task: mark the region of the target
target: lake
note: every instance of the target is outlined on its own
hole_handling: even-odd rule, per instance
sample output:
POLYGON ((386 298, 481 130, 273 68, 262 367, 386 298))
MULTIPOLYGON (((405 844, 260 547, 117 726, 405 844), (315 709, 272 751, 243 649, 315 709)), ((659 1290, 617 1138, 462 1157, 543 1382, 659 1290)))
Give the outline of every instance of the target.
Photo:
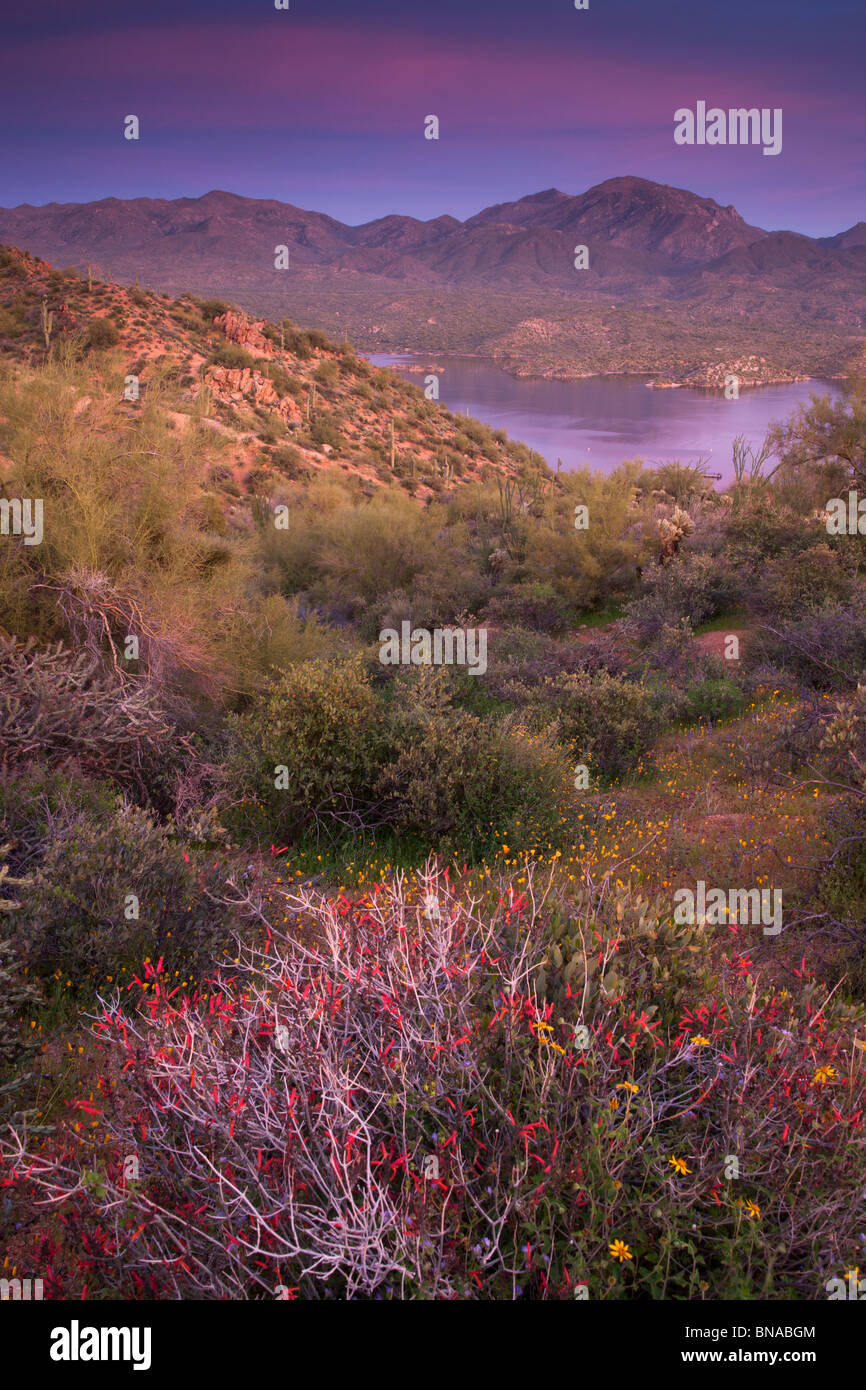
MULTIPOLYGON (((584 466, 608 473, 626 459, 641 457, 650 466, 676 459, 687 464, 706 458, 706 471, 722 473, 722 486, 732 480, 732 440, 740 434, 757 447, 771 424, 787 418, 800 403, 808 404, 811 393, 839 395, 838 385, 823 380, 743 389, 738 400, 726 400, 722 393, 684 388, 663 390, 649 389, 646 377, 593 377, 570 381, 512 377, 491 361, 437 356, 434 364, 443 368, 439 382, 440 398, 453 413, 468 414, 524 443, 542 455, 555 470, 558 458, 567 471, 584 466)), ((372 353, 368 359, 376 366, 396 368, 416 362, 426 366, 435 359, 372 353)), ((424 375, 412 372, 405 378, 423 387, 424 375)))

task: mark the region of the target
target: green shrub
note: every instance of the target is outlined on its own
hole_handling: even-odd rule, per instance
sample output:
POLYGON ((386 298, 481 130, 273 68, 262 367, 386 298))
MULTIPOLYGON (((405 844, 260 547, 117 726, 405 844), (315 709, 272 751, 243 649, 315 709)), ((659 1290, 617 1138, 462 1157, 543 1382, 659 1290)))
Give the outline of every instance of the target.
POLYGON ((828 818, 830 850, 820 869, 811 910, 821 917, 828 933, 843 945, 842 969, 846 979, 846 993, 860 1002, 866 1002, 866 933, 863 906, 866 901, 866 800, 859 798, 847 798, 831 809, 828 818))
POLYGON ((846 562, 843 552, 826 544, 818 544, 796 553, 772 558, 760 572, 756 603, 765 614, 786 619, 798 619, 804 612, 821 608, 827 603, 847 604, 855 594, 856 580, 851 564, 846 562))
POLYGON ((705 491, 706 486, 700 466, 694 465, 683 465, 676 460, 662 465, 650 473, 650 485, 665 492, 674 499, 677 504, 685 507, 694 497, 699 496, 705 491))
POLYGON ((0 253, 0 265, 6 272, 7 276, 23 279, 27 277, 27 270, 19 252, 14 251, 10 248, 1 248, 0 253))
POLYGON ((493 597, 487 605, 484 616, 491 622, 497 625, 528 629, 542 633, 554 633, 563 632, 573 618, 573 613, 568 604, 557 594, 550 583, 538 583, 530 585, 517 585, 493 597))
POLYGON ((270 362, 262 368, 263 374, 270 379, 281 398, 288 395, 298 396, 303 388, 303 383, 297 378, 290 375, 279 363, 270 362))
MULTIPOLYGON (((21 1014, 39 1002, 39 989, 27 976, 26 957, 20 943, 8 934, 8 915, 17 911, 33 883, 32 877, 17 877, 11 874, 6 860, 12 845, 3 843, 0 835, 0 1063, 14 1060, 29 1042, 21 1025, 21 1014)), ((0 1087, 0 1100, 7 1087, 0 1087)))
POLYGON ((314 373, 314 380, 329 388, 334 387, 338 384, 340 375, 337 363, 332 360, 327 360, 319 364, 314 373))
POLYGON ((120 336, 116 325, 111 319, 104 317, 94 317, 90 322, 87 337, 87 343, 90 348, 100 350, 116 345, 120 336))
POLYGON ((272 465, 290 479, 296 480, 310 473, 310 467, 305 461, 303 455, 297 446, 289 444, 281 446, 273 451, 271 458, 272 465))
POLYGON ((77 989, 102 985, 108 974, 116 980, 124 967, 127 972, 139 970, 148 956, 154 963, 162 956, 169 972, 179 971, 184 978, 211 965, 218 939, 218 916, 212 904, 203 899, 194 871, 181 850, 147 811, 119 799, 112 813, 98 817, 65 805, 48 816, 48 837, 33 886, 13 920, 17 938, 26 943, 28 958, 41 975, 60 970, 77 989))
POLYGON ((208 359, 210 364, 230 369, 251 368, 255 366, 255 358, 245 349, 238 344, 227 342, 215 350, 208 359))
MULTIPOLYGON (((323 598, 341 603, 349 603, 356 599, 364 606, 399 589, 408 589, 415 578, 436 555, 436 537, 431 528, 429 514, 405 497, 391 490, 381 489, 358 506, 347 499, 321 521, 316 545, 319 570, 322 576, 323 598)), ((312 538, 298 535, 292 543, 305 547, 312 538)))
MULTIPOLYGON (((521 706, 532 702, 537 688, 550 678, 583 670, 597 669, 605 665, 605 655, 602 649, 609 644, 604 637, 587 644, 561 641, 544 633, 524 628, 509 626, 488 634, 488 668, 482 680, 485 688, 497 699, 521 706)), ((607 659, 614 660, 612 653, 607 659)))
POLYGON ((786 673, 802 687, 830 691, 854 690, 866 667, 866 607, 859 601, 847 606, 831 603, 796 618, 764 623, 758 630, 757 647, 769 664, 786 673))
POLYGON ((676 627, 686 617, 693 628, 734 607, 743 598, 743 581, 725 558, 686 552, 667 565, 656 564, 642 574, 642 595, 624 605, 624 615, 645 640, 656 636, 665 625, 676 627))
MULTIPOLYGON (((676 625, 666 622, 642 645, 641 654, 649 669, 662 674, 668 679, 680 682, 693 676, 697 654, 694 635, 689 619, 684 617, 676 625)), ((628 632, 628 620, 622 626, 628 632)))
POLYGON ((380 788, 397 802, 395 817, 401 828, 422 835, 428 842, 453 844, 462 853, 477 854, 498 845, 503 837, 519 833, 522 844, 547 840, 565 812, 571 784, 570 770, 565 758, 548 735, 528 729, 515 715, 498 722, 452 706, 452 681, 449 671, 424 671, 400 682, 393 726, 397 753, 382 775, 380 788))
POLYGON ((311 329, 306 331, 306 338, 313 348, 324 351, 337 351, 336 347, 325 333, 319 330, 311 329))
POLYGON ((200 305, 202 315, 206 320, 211 321, 229 312, 232 307, 228 303, 219 299, 208 299, 200 305))
POLYGON ((0 336, 17 338, 24 332, 27 326, 27 319, 20 307, 10 306, 0 306, 0 336))
POLYGON ((576 763, 585 763, 596 773, 608 778, 634 774, 666 726, 670 703, 660 690, 601 670, 593 673, 579 672, 549 680, 535 694, 536 703, 540 702, 547 719, 555 718, 560 739, 569 747, 576 763))
POLYGON ((742 712, 745 702, 744 694, 729 678, 708 678, 687 688, 682 701, 681 712, 685 718, 692 720, 710 720, 715 721, 735 717, 742 712))
POLYGON ((388 744, 381 718, 381 706, 360 658, 343 661, 310 661, 290 667, 242 715, 229 717, 233 736, 232 772, 249 801, 246 815, 255 824, 263 818, 270 834, 299 836, 310 829, 360 828, 375 809, 375 787, 388 744))
POLYGON ((327 446, 336 451, 340 450, 344 442, 343 437, 332 422, 319 416, 314 421, 310 430, 310 437, 314 445, 319 449, 327 446))

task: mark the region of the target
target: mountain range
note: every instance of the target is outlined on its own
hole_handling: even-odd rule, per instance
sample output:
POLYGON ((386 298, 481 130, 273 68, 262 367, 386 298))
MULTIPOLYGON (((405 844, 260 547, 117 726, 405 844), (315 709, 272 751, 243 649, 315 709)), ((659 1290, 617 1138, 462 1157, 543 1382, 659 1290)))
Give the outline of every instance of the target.
POLYGON ((621 176, 574 195, 551 189, 487 208, 464 221, 445 215, 426 221, 394 213, 356 227, 291 204, 214 191, 198 198, 119 200, 0 209, 0 242, 23 248, 60 266, 95 264, 119 283, 138 282, 164 292, 191 291, 228 297, 248 310, 348 337, 362 350, 475 353, 496 358, 513 371, 570 377, 598 371, 648 371, 682 379, 751 355, 764 362, 766 380, 841 371, 861 342, 866 320, 866 221, 823 239, 749 225, 735 209, 698 194, 634 177, 621 176), (275 268, 276 247, 288 247, 288 269, 275 268), (587 267, 575 269, 576 249, 582 245, 587 267))

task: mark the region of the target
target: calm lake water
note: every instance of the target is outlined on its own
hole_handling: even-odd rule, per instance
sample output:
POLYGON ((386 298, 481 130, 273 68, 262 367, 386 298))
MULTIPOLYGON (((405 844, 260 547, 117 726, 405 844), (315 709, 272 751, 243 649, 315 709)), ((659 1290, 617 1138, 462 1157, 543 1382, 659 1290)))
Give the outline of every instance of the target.
MULTIPOLYGON (((732 480, 731 442, 742 433, 750 444, 758 446, 772 423, 786 419, 800 403, 808 404, 810 393, 838 395, 836 384, 817 380, 788 385, 744 389, 736 401, 725 400, 722 393, 687 389, 657 390, 648 388, 645 377, 595 377, 572 381, 549 381, 537 378, 514 378, 489 361, 438 356, 434 364, 443 368, 439 382, 440 399, 455 413, 467 413, 539 452, 554 469, 559 458, 566 470, 587 466, 607 473, 624 460, 639 457, 651 465, 676 459, 685 464, 707 458, 706 471, 722 473, 722 485, 732 480)), ((377 366, 397 368, 416 361, 427 367, 432 359, 373 353, 369 360, 377 366)), ((406 378, 423 388, 424 375, 412 372, 406 378)))

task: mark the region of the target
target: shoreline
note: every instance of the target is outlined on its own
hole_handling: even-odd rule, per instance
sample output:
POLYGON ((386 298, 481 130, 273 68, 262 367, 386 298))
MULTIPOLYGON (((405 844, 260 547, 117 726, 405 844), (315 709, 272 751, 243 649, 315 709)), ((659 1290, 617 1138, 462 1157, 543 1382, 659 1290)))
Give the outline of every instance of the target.
MULTIPOLYGON (((522 381, 555 381, 564 382, 618 379, 639 381, 651 390, 688 390, 716 395, 725 390, 724 383, 706 383, 683 380, 655 378, 653 372, 604 372, 544 373, 518 370, 495 357, 473 353, 448 352, 436 355, 463 362, 474 362, 497 367, 512 379, 522 381)), ((384 369, 403 372, 409 375, 444 374, 446 368, 433 362, 426 362, 423 356, 408 352, 376 352, 362 355, 372 362, 373 357, 405 357, 406 362, 372 363, 384 369)), ((842 381, 847 379, 847 373, 828 374, 820 376, 793 373, 769 377, 765 380, 740 379, 739 390, 792 385, 813 381, 842 381)))

